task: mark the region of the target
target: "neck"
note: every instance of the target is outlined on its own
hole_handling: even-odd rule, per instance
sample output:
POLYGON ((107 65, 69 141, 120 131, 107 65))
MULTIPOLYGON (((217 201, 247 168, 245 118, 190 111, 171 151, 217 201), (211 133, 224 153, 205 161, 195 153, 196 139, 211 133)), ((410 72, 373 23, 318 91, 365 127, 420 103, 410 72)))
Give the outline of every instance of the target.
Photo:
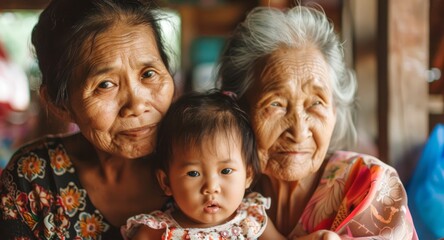
POLYGON ((85 174, 90 174, 95 175, 96 180, 98 177, 103 183, 116 184, 120 182, 127 177, 132 178, 131 175, 138 172, 142 169, 149 169, 148 163, 150 162, 145 159, 129 159, 109 154, 97 149, 81 134, 75 134, 68 139, 65 143, 72 154, 73 161, 76 166, 77 170, 83 170, 85 174))
POLYGON ((265 196, 271 197, 271 207, 268 213, 270 218, 271 218, 279 232, 286 236, 289 235, 298 222, 301 215, 316 188, 317 187, 321 170, 297 181, 285 181, 275 178, 272 176, 263 176, 259 182, 259 186, 265 196))

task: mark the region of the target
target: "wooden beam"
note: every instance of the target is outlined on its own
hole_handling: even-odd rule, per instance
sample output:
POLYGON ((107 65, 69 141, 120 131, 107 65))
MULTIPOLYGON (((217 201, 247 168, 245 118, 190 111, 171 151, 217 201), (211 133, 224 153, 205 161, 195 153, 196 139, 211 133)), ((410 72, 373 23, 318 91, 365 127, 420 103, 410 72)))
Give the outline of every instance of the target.
POLYGON ((42 9, 46 7, 49 2, 49 0, 1 0, 0 5, 0 10, 11 10, 30 9, 42 9))
POLYGON ((422 0, 378 0, 378 7, 378 134, 380 158, 391 165, 396 166, 404 164, 403 160, 415 149, 426 141, 428 131, 428 112, 427 103, 428 97, 427 72, 428 67, 429 17, 429 2, 422 0))

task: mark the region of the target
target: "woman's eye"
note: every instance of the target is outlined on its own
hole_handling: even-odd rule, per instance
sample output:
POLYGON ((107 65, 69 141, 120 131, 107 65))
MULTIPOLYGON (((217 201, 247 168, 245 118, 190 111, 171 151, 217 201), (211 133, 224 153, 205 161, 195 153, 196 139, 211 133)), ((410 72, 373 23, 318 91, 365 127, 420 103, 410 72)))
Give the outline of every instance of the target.
POLYGON ((233 172, 233 169, 229 168, 226 168, 222 170, 221 173, 227 175, 225 174, 229 174, 233 172))
POLYGON ((312 106, 315 106, 320 105, 323 103, 320 101, 316 101, 314 102, 313 102, 312 106))
POLYGON ((102 89, 106 89, 112 87, 114 84, 112 82, 108 81, 104 81, 102 82, 97 86, 102 89))
POLYGON ((152 78, 155 74, 156 73, 152 70, 147 70, 149 71, 146 71, 142 74, 142 78, 152 78))
POLYGON ((191 177, 196 177, 200 176, 200 173, 196 171, 191 171, 187 172, 187 175, 191 177))
POLYGON ((270 105, 274 107, 282 107, 282 105, 278 102, 272 102, 270 105))

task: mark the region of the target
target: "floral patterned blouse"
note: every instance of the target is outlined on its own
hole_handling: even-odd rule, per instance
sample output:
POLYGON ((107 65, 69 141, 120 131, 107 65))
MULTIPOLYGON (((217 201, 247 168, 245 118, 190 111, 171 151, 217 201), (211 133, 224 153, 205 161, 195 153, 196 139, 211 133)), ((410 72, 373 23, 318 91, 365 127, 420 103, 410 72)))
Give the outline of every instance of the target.
POLYGON ((88 196, 86 191, 81 185, 73 165, 63 146, 62 139, 58 137, 47 137, 20 148, 13 156, 7 166, 2 172, 0 186, 0 239, 83 239, 87 240, 100 239, 122 239, 119 228, 113 227, 93 205, 88 196))
POLYGON ((173 218, 171 214, 176 210, 173 206, 164 211, 155 211, 149 214, 142 214, 132 217, 127 220, 127 225, 122 227, 122 234, 126 237, 133 237, 139 225, 145 225, 153 229, 166 229, 161 240, 183 240, 181 239, 198 240, 227 239, 232 240, 256 239, 264 232, 267 222, 266 209, 270 208, 270 199, 264 197, 258 193, 254 192, 246 196, 237 210, 235 217, 231 220, 224 224, 208 228, 182 228, 173 218))
POLYGON ((403 240, 418 239, 414 225, 407 204, 407 196, 405 190, 395 169, 372 156, 352 152, 338 151, 329 159, 318 186, 303 212, 299 222, 290 236, 302 236, 320 229, 325 229, 334 231, 346 239, 386 239, 403 240))

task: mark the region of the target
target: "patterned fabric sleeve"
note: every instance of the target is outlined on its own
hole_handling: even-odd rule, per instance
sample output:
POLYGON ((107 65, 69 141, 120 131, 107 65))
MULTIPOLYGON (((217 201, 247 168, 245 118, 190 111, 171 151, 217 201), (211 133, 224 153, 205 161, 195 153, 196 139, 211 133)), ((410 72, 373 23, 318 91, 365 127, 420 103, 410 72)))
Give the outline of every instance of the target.
POLYGON ((155 211, 149 214, 140 214, 132 217, 127 220, 127 224, 121 227, 121 232, 125 239, 129 239, 133 237, 137 231, 138 227, 142 226, 140 225, 145 225, 153 229, 163 229, 168 228, 168 227, 171 223, 171 222, 167 215, 161 211, 155 211))
POLYGON ((337 152, 328 162, 320 183, 303 213, 296 232, 310 233, 322 229, 332 230, 339 234, 345 239, 417 239, 416 233, 410 213, 408 209, 406 192, 395 169, 370 156, 348 152, 337 152))
POLYGON ((112 227, 105 220, 102 215, 87 198, 86 190, 82 188, 76 174, 72 163, 64 148, 61 138, 55 137, 46 137, 22 147, 14 154, 1 176, 0 203, 0 235, 1 239, 106 239, 122 239, 118 228, 112 227))
MULTIPOLYGON (((0 190, 0 236, 4 239, 36 239, 36 234, 31 230, 39 223, 39 216, 35 214, 37 206, 36 202, 31 203, 28 196, 35 196, 31 183, 25 179, 34 178, 34 175, 28 175, 22 178, 19 177, 19 166, 24 167, 16 162, 23 156, 19 153, 14 156, 10 161, 10 164, 3 171, 1 178, 2 187, 0 190), (34 211, 30 211, 32 206, 34 206, 34 211)), ((44 162, 38 161, 37 159, 34 169, 44 169, 44 162)), ((46 204, 43 200, 40 204, 46 204)), ((48 201, 51 197, 48 194, 48 201)), ((35 177, 39 177, 38 173, 35 177)))
POLYGON ((244 234, 249 239, 255 239, 261 236, 266 227, 268 219, 266 212, 266 209, 269 209, 271 201, 270 198, 264 198, 261 194, 256 192, 252 192, 245 197, 241 205, 238 210, 238 212, 244 213, 246 217, 240 221, 239 226, 244 234))

